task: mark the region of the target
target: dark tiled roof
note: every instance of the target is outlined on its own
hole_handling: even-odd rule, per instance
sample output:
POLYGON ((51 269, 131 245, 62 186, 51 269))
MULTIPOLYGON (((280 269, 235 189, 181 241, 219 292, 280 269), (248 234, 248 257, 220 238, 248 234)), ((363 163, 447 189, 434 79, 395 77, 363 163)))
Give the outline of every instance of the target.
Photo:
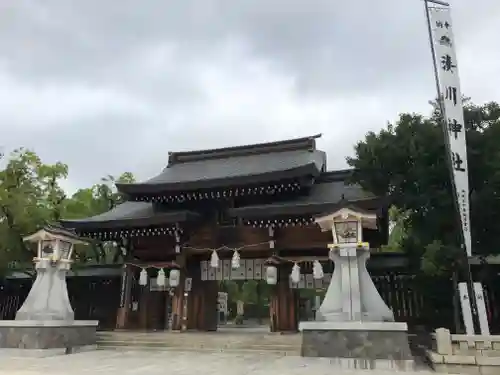
POLYGON ((315 136, 305 138, 269 143, 212 150, 175 153, 170 154, 168 165, 161 174, 143 183, 127 184, 118 184, 117 186, 120 191, 127 194, 151 194, 169 191, 180 191, 215 188, 243 185, 275 182, 284 179, 291 179, 306 176, 318 176, 327 161, 325 153, 315 149, 315 136))
POLYGON ((52 225, 48 225, 43 228, 47 233, 49 233, 55 235, 65 236, 66 237, 82 241, 84 241, 82 238, 77 235, 74 231, 64 228, 57 226, 52 225))
POLYGON ((330 178, 320 178, 319 182, 313 185, 309 194, 296 200, 266 205, 257 205, 231 209, 230 214, 235 217, 250 218, 293 215, 314 215, 324 213, 342 204, 349 204, 361 208, 375 209, 380 202, 380 199, 365 191, 359 185, 350 185, 344 180, 349 171, 342 171, 338 172, 328 172, 330 178))
POLYGON ((162 212, 155 209, 152 203, 138 202, 126 202, 117 206, 113 209, 102 214, 86 218, 74 220, 61 220, 61 224, 66 228, 79 229, 99 229, 125 227, 140 227, 173 223, 186 221, 195 218, 199 215, 194 212, 185 210, 179 211, 162 212))

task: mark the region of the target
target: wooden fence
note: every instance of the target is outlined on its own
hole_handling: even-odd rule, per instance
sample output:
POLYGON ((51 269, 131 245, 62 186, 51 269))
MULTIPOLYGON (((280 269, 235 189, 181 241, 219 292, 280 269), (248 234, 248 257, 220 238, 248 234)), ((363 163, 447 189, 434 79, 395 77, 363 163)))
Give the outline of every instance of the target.
MULTIPOLYGON (((455 332, 461 325, 460 313, 457 309, 457 305, 454 301, 455 289, 451 280, 420 276, 397 272, 385 272, 372 275, 374 283, 382 297, 393 311, 397 321, 403 321, 408 323, 410 330, 414 330, 420 327, 428 331, 441 327, 447 328, 455 332)), ((68 290, 71 302, 75 312, 75 318, 81 320, 100 320, 99 330, 115 329, 117 309, 119 305, 120 287, 121 280, 119 276, 68 277, 68 290)), ((31 279, 10 279, 5 281, 0 280, 0 319, 14 319, 16 312, 24 301, 28 293, 32 283, 31 279)), ((500 334, 500 277, 483 284, 490 326, 491 334, 500 334)))
MULTIPOLYGON (((114 329, 116 324, 116 316, 119 303, 120 287, 121 277, 113 276, 115 277, 71 277, 67 279, 68 291, 70 301, 75 313, 75 319, 82 320, 99 320, 99 330, 107 330, 114 329)), ((31 287, 32 279, 8 279, 3 281, 0 280, 0 320, 9 320, 14 319, 16 313, 26 298, 31 287)))

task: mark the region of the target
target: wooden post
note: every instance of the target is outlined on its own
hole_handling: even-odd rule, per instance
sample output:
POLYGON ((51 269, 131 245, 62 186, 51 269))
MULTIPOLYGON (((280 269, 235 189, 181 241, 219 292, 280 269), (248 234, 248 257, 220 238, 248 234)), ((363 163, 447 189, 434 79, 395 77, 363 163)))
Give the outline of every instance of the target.
POLYGON ((184 294, 186 275, 187 271, 186 264, 186 259, 185 254, 180 254, 176 256, 176 263, 181 267, 180 272, 180 276, 179 285, 174 289, 172 299, 172 330, 181 330, 184 324, 183 320, 184 314, 184 294))
POLYGON ((271 296, 270 306, 271 332, 278 332, 297 331, 298 327, 298 290, 290 288, 289 281, 289 275, 291 271, 291 264, 283 264, 278 266, 278 281, 274 288, 273 292, 271 296))
POLYGON ((149 324, 148 313, 150 297, 150 284, 149 283, 145 286, 141 286, 140 294, 139 311, 139 323, 140 329, 145 330, 149 330, 149 324))
POLYGON ((201 280, 201 271, 199 261, 189 264, 189 268, 190 276, 192 280, 191 289, 189 293, 187 304, 187 328, 202 331, 216 331, 218 322, 217 311, 218 281, 201 280))
POLYGON ((131 307, 131 296, 132 284, 133 280, 130 267, 125 264, 122 271, 121 283, 120 292, 120 301, 119 307, 117 312, 116 329, 125 329, 129 328, 129 315, 131 307))

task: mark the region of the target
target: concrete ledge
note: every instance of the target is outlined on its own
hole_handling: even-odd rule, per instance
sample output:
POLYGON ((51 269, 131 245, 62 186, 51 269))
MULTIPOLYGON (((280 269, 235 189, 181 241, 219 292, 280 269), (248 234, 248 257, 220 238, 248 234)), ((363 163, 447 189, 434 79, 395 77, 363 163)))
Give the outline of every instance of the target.
POLYGON ((413 357, 409 347, 408 337, 405 324, 396 323, 368 322, 305 322, 301 328, 302 334, 301 355, 305 357, 323 357, 346 361, 348 360, 360 366, 354 368, 366 368, 371 369, 376 368, 375 362, 385 363, 385 365, 379 365, 378 368, 384 367, 393 368, 406 368, 408 363, 413 361, 413 357))
POLYGON ((355 322, 336 322, 314 321, 307 322, 299 322, 299 331, 311 330, 318 331, 323 330, 330 331, 334 330, 345 331, 399 331, 406 332, 408 328, 406 323, 402 322, 355 322))
POLYGON ((70 353, 76 348, 84 347, 97 344, 97 322, 92 322, 84 321, 82 325, 80 321, 70 322, 58 322, 52 321, 45 325, 46 322, 10 321, 4 321, 0 328, 0 348, 21 349, 44 349, 65 349, 66 352, 70 353))
POLYGON ((99 323, 98 321, 87 321, 83 320, 69 321, 53 320, 43 321, 21 320, 0 320, 0 327, 76 327, 74 326, 80 327, 91 326, 97 327, 99 323))

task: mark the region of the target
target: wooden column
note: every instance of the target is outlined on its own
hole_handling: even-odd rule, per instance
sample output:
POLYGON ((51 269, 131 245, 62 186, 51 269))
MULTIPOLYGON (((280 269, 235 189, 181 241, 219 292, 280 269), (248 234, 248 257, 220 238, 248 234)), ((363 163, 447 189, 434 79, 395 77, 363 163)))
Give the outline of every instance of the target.
POLYGON ((192 279, 192 284, 191 291, 188 298, 188 322, 187 320, 188 329, 203 331, 216 331, 218 322, 217 311, 218 285, 218 281, 201 281, 201 270, 199 261, 195 261, 197 262, 189 265, 190 275, 192 279))
POLYGON ((148 285, 140 287, 139 308, 139 329, 143 330, 147 330, 150 328, 149 325, 148 313, 151 293, 150 290, 150 280, 148 277, 148 285))
POLYGON ((125 329, 129 328, 129 318, 131 307, 131 293, 133 280, 132 275, 132 271, 129 266, 125 264, 122 271, 121 283, 120 292, 120 298, 119 307, 117 312, 116 329, 125 329))
POLYGON ((298 290, 290 288, 289 283, 289 277, 291 270, 291 265, 285 264, 278 266, 278 281, 273 290, 270 303, 270 326, 271 332, 284 332, 297 331, 298 327, 298 290))
POLYGON ((185 254, 180 254, 176 256, 176 263, 181 267, 180 272, 180 278, 179 285, 174 289, 172 299, 172 330, 180 330, 183 328, 184 306, 184 298, 186 274, 187 273, 186 264, 186 259, 185 254))

